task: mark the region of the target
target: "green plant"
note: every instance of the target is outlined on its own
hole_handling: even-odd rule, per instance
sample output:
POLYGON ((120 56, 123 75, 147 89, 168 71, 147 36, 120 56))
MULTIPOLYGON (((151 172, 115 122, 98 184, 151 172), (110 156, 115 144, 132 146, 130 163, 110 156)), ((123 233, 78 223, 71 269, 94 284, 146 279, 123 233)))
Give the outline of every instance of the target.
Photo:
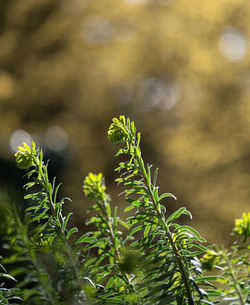
POLYGON ((221 276, 223 276, 217 280, 222 284, 220 298, 232 304, 238 304, 242 305, 246 304, 250 304, 250 261, 248 252, 250 249, 250 214, 243 213, 242 218, 240 219, 235 219, 235 225, 232 234, 237 238, 230 250, 226 249, 223 247, 217 247, 216 251, 210 251, 205 254, 201 260, 204 268, 210 271, 218 269, 221 276))
POLYGON ((196 230, 189 226, 176 224, 176 220, 182 215, 187 215, 191 217, 191 213, 183 207, 171 214, 167 216, 166 198, 176 198, 170 193, 159 194, 159 189, 157 185, 157 179, 158 169, 155 169, 153 174, 150 165, 145 166, 141 153, 140 146, 140 133, 136 133, 136 129, 134 123, 122 116, 118 119, 114 118, 108 133, 109 139, 116 144, 123 144, 123 147, 118 150, 116 155, 128 155, 128 160, 124 162, 120 162, 119 166, 116 170, 120 173, 120 177, 116 181, 125 185, 125 200, 129 205, 124 211, 136 210, 134 216, 128 218, 128 224, 131 229, 130 236, 134 236, 136 232, 143 231, 143 235, 130 245, 140 252, 146 265, 146 273, 143 278, 146 279, 141 284, 142 290, 147 288, 144 297, 151 299, 151 303, 166 304, 173 302, 180 304, 198 304, 210 300, 209 294, 204 289, 209 285, 208 278, 203 276, 200 263, 197 256, 208 249, 203 244, 205 241, 196 230))
POLYGON ((15 155, 18 168, 27 170, 27 177, 30 181, 24 186, 28 193, 24 198, 30 201, 31 206, 26 209, 24 219, 21 219, 15 206, 10 206, 6 211, 6 220, 7 246, 11 255, 3 260, 5 264, 14 264, 12 272, 15 276, 19 276, 21 280, 16 287, 22 288, 22 298, 26 304, 60 304, 65 299, 69 302, 73 302, 73 300, 82 301, 85 297, 82 292, 84 286, 80 273, 81 269, 79 265, 77 257, 78 253, 73 250, 73 246, 69 241, 70 236, 78 230, 74 227, 68 230, 67 225, 71 212, 64 217, 61 210, 66 198, 57 201, 57 195, 60 185, 56 185, 54 178, 53 184, 49 182, 47 168, 47 164, 44 164, 42 151, 36 148, 34 142, 30 148, 24 143, 23 147, 19 147, 19 151, 15 155))
MULTIPOLYGON (((0 304, 11 304, 19 304, 15 302, 18 301, 23 300, 18 296, 19 294, 19 290, 14 288, 9 288, 5 287, 5 283, 4 281, 5 279, 14 281, 15 282, 16 282, 15 278, 9 274, 8 274, 6 270, 3 266, 4 265, 0 264, 0 281, 1 279, 0 286, 0 304)), ((1 257, 0 257, 1 260, 3 258, 1 257)))
MULTIPOLYGON (((15 277, 17 281, 16 288, 8 290, 0 289, 1 302, 6 305, 13 295, 21 299, 24 304, 48 304, 59 305, 92 304, 163 305, 168 304, 185 305, 214 304, 216 300, 235 296, 241 288, 242 304, 247 301, 247 282, 248 274, 239 272, 239 265, 249 268, 246 263, 247 252, 239 253, 243 248, 234 246, 232 255, 225 250, 213 250, 193 227, 176 223, 179 218, 186 215, 191 217, 191 213, 183 206, 169 215, 167 199, 177 199, 170 193, 160 194, 157 184, 158 169, 152 170, 152 165, 145 165, 140 148, 140 133, 137 133, 134 123, 124 117, 114 118, 108 132, 108 139, 118 146, 116 155, 127 159, 119 163, 116 170, 119 174, 117 182, 124 185, 124 194, 127 205, 124 211, 130 214, 126 219, 119 218, 117 207, 112 208, 110 196, 106 192, 103 174, 90 174, 84 179, 83 192, 87 198, 95 202, 91 209, 95 213, 87 223, 97 227, 94 231, 76 237, 77 227, 70 228, 68 223, 71 213, 64 215, 63 208, 66 198, 58 200, 57 196, 60 185, 56 185, 55 178, 51 184, 48 178, 48 164, 44 163, 42 151, 33 143, 31 147, 24 144, 15 155, 17 164, 20 169, 26 170, 29 181, 24 187, 28 193, 25 197, 30 205, 26 210, 24 217, 20 216, 16 207, 10 204, 5 209, 5 220, 0 229, 5 236, 6 248, 9 254, 2 260, 3 264, 8 265, 11 275, 2 272, 2 277, 15 277), (220 275, 206 275, 204 271, 219 264, 222 271, 220 275), (228 288, 216 289, 210 281, 224 281, 228 288), (237 282, 239 273, 241 282, 237 282), (201 262, 200 256, 204 254, 201 262), (232 290, 232 279, 234 286, 232 290)), ((248 215, 241 221, 236 221, 235 234, 244 235, 244 243, 248 241, 249 228, 248 215)))

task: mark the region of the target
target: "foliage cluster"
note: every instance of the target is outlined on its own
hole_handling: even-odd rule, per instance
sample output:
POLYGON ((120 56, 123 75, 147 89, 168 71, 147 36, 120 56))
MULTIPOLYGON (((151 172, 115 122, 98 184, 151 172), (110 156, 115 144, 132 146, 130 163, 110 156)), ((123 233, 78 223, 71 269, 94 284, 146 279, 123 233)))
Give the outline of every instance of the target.
MULTIPOLYGON (((81 0, 64 1, 58 0, 0 0, 0 7, 0 142, 1 184, 6 184, 6 175, 11 183, 16 175, 10 176, 11 165, 10 161, 9 140, 15 130, 22 129, 39 138, 39 144, 43 151, 51 153, 47 140, 51 126, 61 126, 70 136, 70 155, 66 149, 59 157, 66 155, 67 172, 63 174, 65 193, 69 193, 75 204, 81 209, 81 195, 74 186, 82 173, 103 169, 106 179, 111 182, 113 163, 109 162, 110 150, 103 135, 108 120, 118 113, 126 113, 134 117, 145 134, 143 144, 144 156, 153 151, 154 163, 160 164, 161 178, 175 194, 181 194, 183 202, 190 202, 196 225, 210 240, 223 241, 225 233, 230 231, 232 219, 248 209, 249 187, 249 128, 250 130, 249 77, 250 52, 247 52, 250 33, 250 1, 218 0, 209 1, 187 0, 109 0, 103 1, 81 0), (229 54, 245 49, 244 57, 235 61, 228 60, 221 52, 221 46, 228 48, 229 54), (221 191, 229 188, 230 192, 221 191)), ((83 215, 75 213, 74 217, 79 221, 83 215)), ((56 132, 51 139, 60 140, 56 132)), ((58 178, 64 167, 60 165, 60 173, 55 173, 58 178)), ((116 186, 110 185, 110 191, 116 186)))
POLYGON ((54 180, 50 182, 48 178, 48 164, 44 163, 42 151, 33 143, 31 147, 24 143, 15 154, 17 165, 20 169, 26 170, 29 181, 25 186, 27 193, 25 197, 30 205, 26 210, 24 216, 19 215, 18 210, 12 205, 0 207, 6 218, 1 225, 1 232, 4 237, 4 248, 7 253, 2 262, 8 272, 2 266, 0 296, 0 304, 7 304, 93 304, 162 305, 169 304, 188 305, 213 304, 222 300, 241 305, 249 303, 249 262, 250 214, 244 214, 242 218, 236 220, 234 234, 243 239, 234 245, 230 251, 207 245, 206 241, 192 226, 179 224, 178 219, 182 216, 192 217, 191 213, 183 206, 169 215, 167 199, 176 199, 172 193, 160 193, 157 184, 158 169, 144 163, 140 147, 141 134, 136 132, 135 124, 127 117, 114 118, 108 133, 108 139, 118 146, 116 155, 124 158, 116 169, 120 176, 115 180, 124 186, 124 195, 127 206, 124 210, 129 216, 122 220, 118 215, 117 207, 112 208, 111 197, 107 194, 103 175, 90 173, 84 180, 83 191, 86 197, 94 201, 92 208, 94 214, 87 223, 96 229, 79 236, 77 228, 69 226, 70 213, 64 215, 63 206, 67 198, 58 199, 58 191, 60 187, 54 180), (5 284, 4 279, 17 281, 16 285, 5 284), (219 274, 205 273, 215 268, 219 268, 219 274), (221 285, 216 289, 216 281, 221 285))

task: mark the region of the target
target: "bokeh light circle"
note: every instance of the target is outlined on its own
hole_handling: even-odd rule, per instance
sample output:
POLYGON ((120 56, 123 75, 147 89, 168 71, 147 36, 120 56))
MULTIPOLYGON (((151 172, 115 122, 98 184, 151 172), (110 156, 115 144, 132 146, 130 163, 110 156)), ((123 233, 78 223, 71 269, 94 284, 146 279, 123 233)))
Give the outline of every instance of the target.
POLYGON ((11 136, 10 139, 9 143, 12 151, 15 152, 18 150, 18 146, 22 146, 23 144, 23 142, 30 146, 31 146, 32 142, 32 138, 30 134, 24 130, 20 129, 18 129, 14 131, 11 136))
POLYGON ((247 48, 246 39, 243 33, 240 31, 234 28, 229 27, 231 28, 225 28, 222 34, 221 35, 219 42, 219 48, 222 55, 226 58, 231 61, 238 61, 242 60, 245 56, 247 48))
POLYGON ((61 152, 65 150, 68 145, 68 135, 64 129, 58 126, 53 126, 49 128, 48 128, 45 134, 45 140, 44 138, 45 144, 49 150, 56 152, 61 152))

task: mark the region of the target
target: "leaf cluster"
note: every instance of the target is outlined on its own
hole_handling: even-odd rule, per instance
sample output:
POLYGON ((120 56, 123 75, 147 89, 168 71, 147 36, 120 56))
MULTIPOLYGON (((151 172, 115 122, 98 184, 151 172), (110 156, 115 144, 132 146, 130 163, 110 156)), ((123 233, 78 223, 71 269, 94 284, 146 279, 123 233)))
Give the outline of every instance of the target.
MULTIPOLYGON (((118 216, 118 208, 112 207, 111 198, 107 193, 104 178, 101 173, 97 174, 90 173, 83 181, 83 191, 86 197, 94 202, 91 209, 92 217, 86 222, 96 229, 79 236, 77 228, 68 226, 71 213, 64 215, 63 206, 67 198, 58 199, 59 184, 54 179, 51 183, 48 178, 48 164, 44 163, 42 151, 33 143, 31 147, 24 144, 15 155, 19 169, 25 169, 29 181, 25 186, 27 193, 26 198, 30 206, 26 209, 25 218, 21 218, 15 206, 9 205, 6 210, 5 225, 0 228, 5 235, 5 246, 8 254, 1 262, 10 269, 8 274, 4 268, 0 277, 18 282, 11 288, 5 288, 4 282, 0 287, 1 304, 51 304, 56 305, 95 304, 160 305, 171 304, 175 305, 214 304, 219 300, 232 300, 241 305, 249 303, 249 274, 248 247, 243 248, 235 245, 230 253, 226 249, 214 250, 212 246, 208 246, 205 239, 190 225, 180 225, 179 220, 181 216, 193 217, 185 207, 181 207, 172 213, 168 212, 169 201, 177 198, 171 193, 160 193, 157 183, 158 169, 144 163, 140 146, 141 134, 136 132, 135 124, 129 118, 121 117, 113 119, 107 136, 117 147, 116 155, 124 158, 115 170, 119 175, 116 181, 124 186, 125 212, 128 216, 124 219, 118 216), (207 275, 206 270, 216 268, 220 268, 220 274, 207 275), (223 288, 215 288, 215 281, 224 284, 223 288)), ((248 242, 248 220, 246 216, 236 222, 235 234, 244 236, 244 243, 248 242)))

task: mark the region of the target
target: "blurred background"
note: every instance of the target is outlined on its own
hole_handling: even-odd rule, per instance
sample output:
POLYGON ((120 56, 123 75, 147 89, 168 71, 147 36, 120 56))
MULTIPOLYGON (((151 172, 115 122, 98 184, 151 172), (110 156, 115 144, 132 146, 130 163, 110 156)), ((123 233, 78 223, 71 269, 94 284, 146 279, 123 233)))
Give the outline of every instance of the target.
POLYGON ((208 1, 192 0, 29 0, 0 0, 0 188, 12 192, 16 188, 22 197, 22 172, 15 167, 13 154, 23 141, 29 144, 33 140, 42 148, 47 158, 51 160, 49 166, 51 177, 57 176, 57 181, 63 183, 63 193, 74 201, 66 207, 74 212, 74 222, 84 230, 85 211, 92 204, 83 197, 81 186, 83 179, 89 172, 104 172, 109 192, 112 196, 114 205, 119 205, 121 218, 125 205, 121 197, 116 198, 120 191, 113 182, 118 160, 113 157, 115 151, 113 145, 107 141, 107 131, 113 117, 123 114, 131 117, 142 132, 142 145, 144 160, 160 168, 159 183, 162 192, 173 192, 179 201, 168 201, 169 212, 185 205, 193 214, 192 224, 211 243, 227 244, 232 227, 234 218, 249 210, 250 194, 250 56, 249 48, 250 28, 250 2, 241 0, 212 0, 208 1))

